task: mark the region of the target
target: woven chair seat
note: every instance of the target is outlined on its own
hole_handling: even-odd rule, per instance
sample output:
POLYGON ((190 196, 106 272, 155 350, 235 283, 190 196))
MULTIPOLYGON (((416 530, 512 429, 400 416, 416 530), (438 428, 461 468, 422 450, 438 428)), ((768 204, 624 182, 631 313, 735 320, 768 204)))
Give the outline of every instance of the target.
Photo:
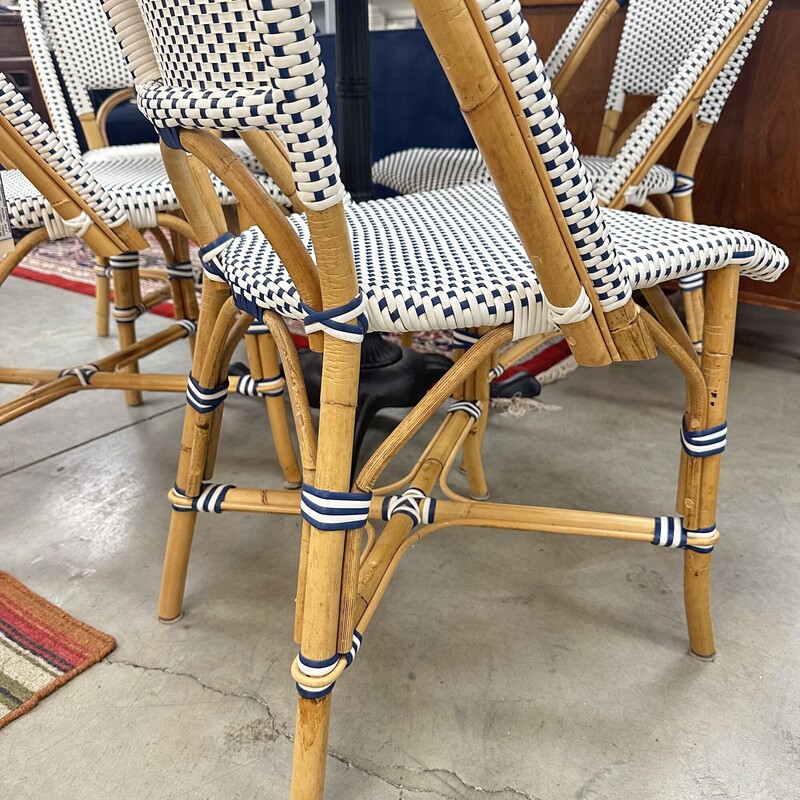
MULTIPOLYGON (((491 182, 490 176, 478 150, 473 148, 413 148, 391 154, 375 162, 372 169, 372 177, 374 182, 401 194, 405 194, 449 188, 466 184, 491 182)), ((626 194, 627 204, 641 206, 649 195, 668 194, 676 187, 676 176, 674 170, 657 163, 647 174, 640 185, 630 188, 626 194)), ((615 159, 608 157, 582 154, 581 159, 593 184, 598 185, 615 159)))
MULTIPOLYGON (((89 162, 92 174, 104 189, 117 199, 136 228, 157 227, 156 213, 171 213, 181 208, 176 195, 168 178, 156 144, 142 144, 98 149, 85 153, 85 160, 89 162)), ((26 230, 44 226, 52 238, 66 238, 74 234, 63 223, 50 204, 24 176, 20 171, 3 171, 2 176, 12 228, 26 230)), ((289 208, 289 202, 274 182, 263 173, 256 175, 272 198, 280 205, 289 208)), ((212 182, 223 205, 235 204, 236 200, 232 193, 222 182, 212 175, 212 182)))
MULTIPOLYGON (((352 238, 359 283, 365 299, 370 331, 396 332, 498 325, 514 321, 516 338, 555 329, 536 276, 493 185, 476 185, 349 205, 346 212, 352 238)), ((633 288, 649 287, 663 281, 737 263, 743 275, 760 280, 774 281, 786 266, 785 254, 765 240, 746 232, 659 219, 632 212, 605 210, 606 223, 615 242, 618 259, 633 288)), ((299 320, 304 316, 297 292, 283 265, 259 229, 251 228, 232 241, 212 263, 232 286, 237 305, 253 313, 253 304, 299 320)), ((304 216, 293 215, 289 219, 310 252, 311 240, 304 216)))
MULTIPOLYGON (((134 158, 151 158, 160 163, 161 161, 160 146, 156 141, 142 144, 118 145, 92 149, 83 153, 83 159, 89 165, 104 161, 109 160, 118 162, 123 159, 134 158)), ((226 138, 225 143, 253 173, 264 174, 263 168, 245 142, 238 138, 226 138)), ((285 200, 281 205, 288 205, 288 200, 285 200)), ((279 192, 276 186, 275 191, 279 192)))

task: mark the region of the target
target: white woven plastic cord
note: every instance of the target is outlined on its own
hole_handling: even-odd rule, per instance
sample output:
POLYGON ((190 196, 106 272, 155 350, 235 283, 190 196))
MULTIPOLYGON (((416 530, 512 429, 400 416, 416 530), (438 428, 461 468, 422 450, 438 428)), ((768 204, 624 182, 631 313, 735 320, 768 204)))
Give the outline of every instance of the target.
MULTIPOLYGON (((161 162, 147 156, 87 163, 81 155, 76 154, 60 140, 31 108, 10 82, 0 72, 0 110, 36 150, 111 228, 121 224, 127 216, 137 228, 156 227, 157 213, 174 211, 179 208, 178 201, 161 162)), ((75 224, 66 224, 53 210, 50 204, 20 171, 10 170, 3 173, 3 182, 12 225, 15 229, 29 229, 45 226, 51 239, 68 237, 77 234, 75 224)), ((222 204, 235 203, 234 196, 221 181, 211 176, 222 204)))
MULTIPOLYGON (((719 0, 630 0, 609 94, 608 107, 622 110, 626 94, 635 93, 657 96, 665 93, 661 110, 648 117, 632 135, 629 149, 617 159, 587 155, 582 157, 585 167, 600 196, 607 202, 644 155, 648 146, 679 102, 679 98, 687 83, 712 56, 721 41, 713 31, 719 29, 719 20, 738 19, 748 3, 719 0)), ((386 156, 373 166, 373 181, 398 192, 407 193, 491 180, 479 153, 473 149, 415 148, 386 156)), ((768 7, 704 96, 697 117, 712 124, 717 122, 768 11, 768 7)), ((681 192, 684 188, 672 169, 656 165, 640 184, 626 190, 626 204, 640 206, 651 195, 681 192)), ((548 60, 546 70, 549 76, 555 75, 580 35, 570 32, 582 30, 599 4, 599 0, 587 1, 580 8, 548 60)))
MULTIPOLYGON (((120 204, 95 178, 76 155, 60 141, 7 79, 4 74, 0 72, 0 112, 43 159, 93 210, 110 227, 115 227, 125 222, 126 216, 120 204)), ((83 233, 81 227, 90 223, 83 215, 66 223, 53 209, 51 205, 18 170, 3 171, 3 181, 12 228, 27 229, 45 226, 51 238, 62 238, 83 233)))
POLYGON ((142 23, 131 20, 138 6, 131 0, 106 0, 105 6, 131 68, 136 70, 139 108, 158 128, 199 127, 227 130, 266 129, 278 132, 288 149, 299 198, 308 208, 321 210, 341 201, 344 196, 334 149, 324 76, 309 0, 262 2, 258 0, 221 0, 212 4, 195 0, 142 0, 138 4, 152 45, 148 54, 142 54, 142 23), (156 69, 161 78, 152 79, 156 69))

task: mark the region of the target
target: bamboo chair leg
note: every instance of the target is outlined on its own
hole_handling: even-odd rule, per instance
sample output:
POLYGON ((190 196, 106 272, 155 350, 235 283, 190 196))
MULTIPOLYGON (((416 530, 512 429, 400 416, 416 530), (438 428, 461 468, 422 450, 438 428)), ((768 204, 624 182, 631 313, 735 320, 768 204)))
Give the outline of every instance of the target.
POLYGON ((490 398, 489 376, 488 376, 490 360, 485 359, 466 383, 465 392, 465 399, 481 402, 483 410, 481 416, 474 424, 464 444, 463 451, 462 465, 470 485, 470 494, 473 499, 480 501, 487 500, 490 496, 482 458, 482 446, 488 421, 490 398))
POLYGON ((704 324, 704 308, 703 289, 702 288, 687 290, 683 290, 682 294, 687 331, 691 340, 693 348, 698 355, 702 355, 703 347, 702 333, 704 324))
MULTIPOLYGON (((702 354, 703 344, 704 308, 703 287, 690 290, 682 290, 686 327, 694 348, 698 355, 702 354)), ((674 205, 675 219, 687 222, 694 222, 692 195, 688 194, 674 198, 674 205)))
MULTIPOLYGON (((739 275, 738 267, 727 267, 707 273, 707 305, 703 332, 705 345, 701 365, 707 386, 708 399, 707 424, 709 428, 722 424, 726 419, 731 360, 733 349, 739 275)), ((714 658, 715 650, 710 604, 710 580, 711 554, 686 550, 684 560, 684 596, 691 653, 700 658, 709 659, 714 658)), ((700 528, 716 526, 717 502, 721 454, 703 458, 699 497, 695 498, 697 511, 695 525, 700 528)))
POLYGON ((95 301, 96 333, 98 337, 108 337, 110 332, 110 280, 107 273, 108 259, 98 256, 95 260, 95 284, 96 288, 95 301))
MULTIPOLYGON (((339 651, 340 626, 348 608, 354 605, 357 586, 346 587, 344 578, 348 562, 347 533, 340 531, 325 532, 310 528, 308 539, 301 639, 301 652, 311 660, 324 660, 339 651), (343 589, 350 590, 351 597, 343 597, 343 589)), ((316 480, 321 487, 333 486, 339 491, 348 486, 358 386, 360 347, 326 337, 324 353, 316 480)), ((323 800, 332 693, 320 699, 298 698, 292 778, 292 800, 323 800)))
MULTIPOLYGON (((139 288, 139 271, 136 267, 131 269, 115 269, 112 274, 114 288, 115 306, 119 308, 133 308, 141 304, 141 298, 139 288)), ((117 320, 118 339, 121 348, 125 348, 136 343, 136 330, 135 321, 125 321, 117 320)), ((125 390, 124 395, 127 406, 138 406, 142 404, 142 392, 137 390, 125 390)), ((123 367, 122 371, 135 374, 139 372, 137 361, 123 367)))
MULTIPOLYGON (((183 602, 189 560, 197 515, 195 511, 177 511, 172 509, 158 605, 158 617, 163 623, 177 622, 183 615, 183 602)), ((201 415, 187 404, 182 434, 176 485, 189 496, 198 496, 202 481, 206 474, 210 451, 214 452, 216 443, 211 436, 218 436, 220 426, 214 424, 214 417, 221 413, 221 408, 210 414, 201 415)), ((195 376, 210 372, 217 376, 218 368, 212 363, 220 360, 224 343, 224 338, 214 353, 208 345, 223 305, 229 294, 228 287, 209 280, 203 283, 203 311, 199 323, 197 336, 198 342, 194 354, 192 372, 195 376)))
MULTIPOLYGON (((291 436, 284 396, 265 396, 265 402, 272 436, 279 463, 284 476, 284 487, 288 489, 298 489, 302 484, 302 477, 291 436)), ((246 350, 252 378, 257 381, 278 376, 281 371, 274 339, 271 334, 245 335, 246 350)))

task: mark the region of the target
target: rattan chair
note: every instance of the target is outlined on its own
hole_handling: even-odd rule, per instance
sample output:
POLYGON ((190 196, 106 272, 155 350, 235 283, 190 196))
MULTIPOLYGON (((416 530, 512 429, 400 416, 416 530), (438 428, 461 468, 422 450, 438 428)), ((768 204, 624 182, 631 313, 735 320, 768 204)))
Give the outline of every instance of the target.
MULTIPOLYGON (((187 563, 198 511, 299 514, 302 524, 295 634, 301 650, 291 669, 299 693, 292 797, 305 800, 322 798, 332 687, 352 661, 398 563, 410 546, 434 531, 464 525, 596 536, 647 543, 685 551, 686 605, 691 651, 704 658, 714 654, 708 598, 711 552, 717 542, 716 501, 721 454, 725 445, 727 389, 739 274, 774 281, 788 265, 784 252, 748 233, 601 209, 553 95, 516 0, 421 0, 415 4, 497 186, 464 187, 345 206, 332 139, 323 73, 308 0, 107 0, 105 4, 135 75, 139 106, 160 132, 165 163, 201 243, 206 276, 192 376, 195 391, 187 407, 159 608, 163 620, 181 615, 187 563), (480 475, 480 444, 487 425, 489 377, 526 348, 526 337, 560 327, 580 364, 591 366, 653 358, 659 348, 670 358, 686 380, 687 402, 681 426, 678 516, 633 516, 473 501, 454 492, 446 479, 457 455, 463 449, 473 488, 480 475), (236 308, 261 317, 279 343, 301 447, 305 483, 300 494, 209 483, 224 401, 216 389, 226 381, 225 339, 236 308), (477 329, 476 341, 366 461, 352 486, 349 477, 361 342, 365 330, 477 329), (210 129, 273 129, 286 141, 305 216, 284 217, 220 140, 208 133, 210 129), (632 290, 643 287, 655 299, 662 281, 703 272, 708 275, 707 345, 701 365, 669 305, 654 300, 661 322, 633 303, 632 290), (313 347, 323 347, 322 395, 317 430, 313 425, 298 359, 284 318, 303 319, 313 347), (451 396, 444 420, 409 475, 387 486, 378 484, 385 467, 451 396), (258 225, 236 236, 228 232, 198 161, 222 174, 258 225), (493 364, 500 346, 515 341, 493 364), (372 524, 387 521, 377 538, 372 524), (431 497, 438 482, 444 498, 431 497)), ((733 1, 706 34, 722 54, 736 48, 764 5, 733 1)), ((684 82, 687 103, 712 80, 713 57, 707 46, 699 51, 684 82)))
MULTIPOLYGON (((682 128, 670 118, 682 90, 681 77, 710 21, 725 10, 723 0, 695 0, 688 2, 653 0, 630 0, 617 55, 596 155, 582 155, 583 162, 601 203, 609 207, 638 206, 660 216, 664 214, 685 221, 693 221, 692 198, 697 164, 712 128, 718 121, 771 5, 766 7, 730 60, 718 63, 719 75, 702 98, 697 98, 692 113, 692 129, 683 146, 676 170, 657 163, 658 157, 682 128), (649 113, 644 113, 619 136, 618 126, 629 94, 656 97, 649 113)), ((417 148, 388 155, 373 165, 374 181, 402 194, 492 180, 479 152, 474 149, 417 148)), ((702 275, 681 280, 688 329, 696 350, 702 352, 702 275)), ((574 31, 585 25, 594 4, 586 0, 544 67, 553 80, 553 90, 557 96, 566 84, 560 71, 562 54, 576 40, 574 31)), ((579 42, 575 49, 583 56, 588 48, 579 42)), ((575 59, 567 78, 571 78, 580 59, 575 59)), ((589 23, 588 30, 598 34, 589 23)))
MULTIPOLYGON (((95 177, 94 170, 62 143, 0 72, 0 146, 7 168, 0 175, 12 227, 25 230, 11 251, 0 260, 0 285, 27 254, 44 241, 80 236, 100 260, 115 265, 111 272, 117 309, 130 309, 127 322, 119 316, 120 325, 130 324, 140 311, 163 298, 160 290, 145 298, 140 295, 139 274, 153 278, 153 270, 139 270, 136 251, 147 244, 128 213, 130 197, 124 203, 95 177)), ((187 392, 186 375, 138 374, 138 360, 175 341, 195 334, 198 311, 192 271, 183 264, 169 265, 171 295, 176 311, 177 323, 139 342, 130 341, 117 352, 87 363, 58 370, 0 367, 0 382, 31 386, 24 394, 0 405, 0 425, 72 393, 86 389, 123 389, 129 404, 139 404, 142 391, 187 392)), ((283 383, 275 347, 264 326, 243 314, 230 335, 231 352, 244 333, 252 374, 231 378, 226 389, 249 396, 265 398, 276 450, 287 488, 299 486, 300 473, 291 439, 283 396, 283 383)), ((187 237, 193 235, 186 221, 180 221, 182 233, 187 237)))
MULTIPOLYGON (((85 162, 91 165, 98 179, 125 203, 127 212, 137 228, 154 230, 168 262, 188 263, 189 255, 185 240, 180 236, 179 204, 164 169, 157 143, 107 147, 106 122, 115 105, 131 100, 133 93, 130 77, 99 0, 20 0, 20 10, 27 41, 54 130, 70 152, 81 155, 82 149, 72 120, 71 109, 76 113, 89 148, 84 154, 85 162), (95 111, 91 92, 114 90, 95 111), (172 244, 156 229, 160 226, 172 231, 172 244)), ((230 144, 259 178, 271 196, 288 211, 292 202, 266 174, 264 166, 243 141, 236 139, 230 144)), ((97 330, 100 335, 107 335, 109 314, 109 271, 116 266, 100 261, 97 270, 97 330)), ((230 223, 234 225, 235 199, 221 181, 215 180, 215 187, 228 212, 230 223)), ((268 142, 257 147, 260 155, 266 154, 266 164, 269 168, 276 162, 268 142)), ((114 317, 130 315, 130 311, 115 309, 114 317)), ((124 330, 129 333, 134 329, 128 324, 124 330)))
MULTIPOLYGON (((401 194, 440 189, 489 180, 488 171, 477 148, 414 147, 388 154, 374 163, 372 169, 373 182, 401 194)), ((551 82, 552 91, 558 96, 569 84, 586 56, 613 17, 627 5, 628 0, 583 0, 546 60, 544 69, 551 82)))

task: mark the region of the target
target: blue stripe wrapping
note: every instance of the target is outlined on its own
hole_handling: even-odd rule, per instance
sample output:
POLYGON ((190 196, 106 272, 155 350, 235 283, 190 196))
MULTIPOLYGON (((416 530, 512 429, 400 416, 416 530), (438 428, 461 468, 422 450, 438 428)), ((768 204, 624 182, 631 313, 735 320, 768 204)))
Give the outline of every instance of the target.
POLYGON ((687 196, 692 194, 695 184, 694 177, 676 171, 674 174, 675 182, 670 194, 675 197, 687 196))
POLYGON ((86 386, 90 385, 93 374, 101 370, 97 365, 91 363, 61 370, 59 374, 59 378, 70 376, 76 376, 81 386, 86 386))
POLYGON ((453 349, 467 349, 480 340, 480 336, 467 329, 455 329, 453 332, 453 349))
POLYGON ((261 396, 278 397, 283 395, 285 382, 284 378, 280 375, 270 378, 266 378, 259 380, 255 380, 250 374, 240 376, 237 382, 236 389, 236 393, 253 397, 261 396))
POLYGON ((716 533, 716 526, 692 530, 684 528, 682 517, 657 517, 654 521, 654 534, 652 544, 664 547, 689 550, 699 553, 709 553, 713 551, 715 545, 689 544, 688 537, 701 538, 709 538, 716 533))
POLYGON ((165 145, 174 150, 184 150, 184 149, 180 141, 180 127, 156 127, 156 132, 165 145))
POLYGON ((361 342, 368 329, 368 320, 364 312, 365 302, 363 294, 359 293, 357 297, 347 303, 335 308, 321 311, 316 311, 301 301, 300 305, 305 315, 304 322, 306 334, 322 331, 336 338, 357 343, 361 342), (355 317, 355 322, 347 322, 355 317))
POLYGON ((307 484, 303 484, 301 494, 301 516, 317 529, 325 531, 343 531, 361 528, 366 525, 372 493, 360 493, 338 492, 321 490, 307 484))
POLYGON ((196 333, 197 329, 197 320, 179 319, 174 323, 185 329, 187 338, 191 337, 196 333))
POLYGON ((652 544, 663 547, 685 549, 687 535, 682 525, 682 518, 678 517, 655 517, 654 533, 652 544))
POLYGON ((727 422, 711 428, 699 431, 686 431, 685 420, 681 427, 681 443, 685 452, 692 457, 701 458, 721 454, 725 450, 727 439, 727 422))
POLYGON ((112 272, 116 270, 126 270, 138 268, 140 261, 138 251, 129 251, 109 257, 107 271, 112 272))
POLYGON ((415 525, 422 523, 429 524, 433 522, 435 517, 436 500, 427 496, 423 490, 413 487, 398 495, 389 495, 384 498, 382 506, 382 518, 388 521, 396 514, 404 514, 412 519, 415 525))
POLYGON ((447 410, 448 414, 460 411, 466 412, 476 420, 480 418, 481 414, 481 409, 476 403, 468 401, 458 401, 451 404, 447 410))
POLYGON ((191 262, 187 261, 188 262, 177 262, 172 264, 168 264, 166 268, 168 279, 172 280, 177 279, 194 279, 194 272, 191 262))
POLYGON ((187 403, 194 409, 202 414, 209 413, 213 411, 223 403, 228 393, 228 384, 227 380, 215 387, 211 388, 201 386, 190 372, 188 379, 186 395, 187 403))
MULTIPOLYGON (((686 530, 687 535, 703 538, 712 536, 716 531, 716 525, 695 530, 686 530)), ((687 544, 685 549, 699 553, 709 553, 713 551, 714 545, 687 544)))
POLYGON ((678 278, 679 288, 684 291, 689 291, 702 288, 705 282, 705 276, 703 272, 678 278))
POLYGON ((230 232, 226 232, 199 249, 198 253, 203 265, 204 270, 213 280, 222 281, 227 281, 226 277, 218 262, 219 257, 236 239, 230 232))
POLYGON ((265 335, 271 333, 268 327, 265 323, 256 321, 252 323, 249 327, 246 332, 249 335, 265 335))
MULTIPOLYGON (((180 512, 205 512, 222 513, 222 505, 230 489, 236 488, 235 485, 225 484, 208 484, 204 483, 201 487, 201 492, 197 497, 189 498, 191 502, 190 506, 185 506, 174 503, 172 505, 173 510, 180 512)), ((175 484, 174 489, 175 493, 187 498, 186 493, 175 484)))
MULTIPOLYGON (((344 656, 346 663, 345 669, 350 667, 359 651, 363 640, 362 634, 356 630, 353 635, 352 646, 348 652, 341 654, 337 653, 324 660, 314 660, 306 658, 301 651, 298 656, 298 664, 301 672, 311 677, 321 677, 332 672, 337 666, 342 656, 344 656)), ((335 684, 335 680, 321 688, 313 688, 297 682, 296 686, 299 696, 309 699, 318 699, 331 693, 335 684)))

